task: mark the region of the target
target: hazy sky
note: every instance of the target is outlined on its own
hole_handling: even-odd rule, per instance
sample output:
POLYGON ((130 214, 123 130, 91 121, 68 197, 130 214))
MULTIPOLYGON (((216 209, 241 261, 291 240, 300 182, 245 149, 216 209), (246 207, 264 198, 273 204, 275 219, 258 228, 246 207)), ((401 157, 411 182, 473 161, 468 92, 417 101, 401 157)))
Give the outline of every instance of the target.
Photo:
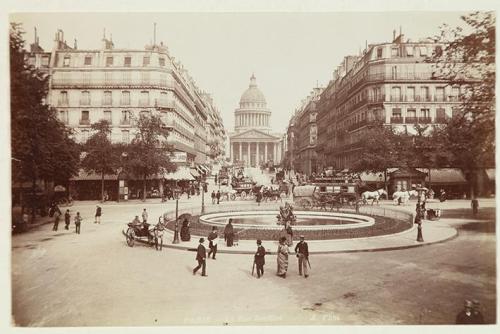
POLYGON ((142 13, 135 14, 115 13, 73 13, 13 14, 10 20, 23 23, 28 43, 33 42, 33 27, 37 27, 41 45, 47 50, 52 49, 54 34, 58 28, 62 29, 70 46, 77 37, 79 49, 101 48, 100 41, 105 27, 108 37, 111 33, 116 48, 142 48, 153 39, 153 22, 157 22, 157 41, 163 41, 169 48, 170 54, 183 63, 200 88, 211 93, 222 115, 226 129, 232 131, 234 124, 234 111, 244 90, 248 87, 250 77, 253 72, 272 112, 272 126, 275 131, 284 131, 292 113, 318 82, 320 86, 326 86, 334 69, 346 55, 355 54, 368 43, 391 42, 393 29, 399 30, 400 25, 406 37, 414 40, 438 34, 440 25, 445 22, 452 26, 460 24, 460 12, 408 12, 366 13, 345 12, 341 13, 142 13))

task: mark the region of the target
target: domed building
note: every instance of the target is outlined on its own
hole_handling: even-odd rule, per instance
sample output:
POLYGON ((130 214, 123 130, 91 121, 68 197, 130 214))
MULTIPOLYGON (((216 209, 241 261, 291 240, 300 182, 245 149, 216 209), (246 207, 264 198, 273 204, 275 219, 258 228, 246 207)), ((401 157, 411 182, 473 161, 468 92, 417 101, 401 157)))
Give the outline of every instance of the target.
POLYGON ((271 116, 271 112, 267 107, 267 103, 264 95, 257 85, 255 76, 252 73, 249 86, 243 93, 240 99, 239 106, 235 111, 235 126, 234 131, 230 136, 230 154, 232 162, 238 164, 248 167, 258 167, 264 164, 271 165, 279 164, 281 158, 280 135, 271 133, 270 120, 271 116))

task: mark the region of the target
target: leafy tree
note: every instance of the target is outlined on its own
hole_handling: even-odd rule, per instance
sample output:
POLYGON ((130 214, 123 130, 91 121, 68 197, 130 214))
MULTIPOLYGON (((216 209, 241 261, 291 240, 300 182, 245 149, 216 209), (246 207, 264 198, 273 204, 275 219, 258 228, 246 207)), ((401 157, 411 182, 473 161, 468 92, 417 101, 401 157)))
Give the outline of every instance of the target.
POLYGON ((387 191, 387 169, 395 167, 408 167, 408 160, 410 141, 410 136, 396 133, 393 127, 383 125, 380 121, 371 123, 363 135, 363 139, 359 143, 359 148, 357 159, 351 167, 351 171, 358 172, 384 173, 384 186, 387 191))
POLYGON ((495 26, 496 20, 494 12, 475 12, 461 17, 466 24, 465 28, 460 27, 452 28, 444 26, 437 40, 445 45, 444 50, 435 52, 430 60, 437 63, 435 76, 448 80, 450 84, 466 88, 466 93, 461 95, 459 105, 454 111, 453 116, 444 127, 436 131, 435 138, 444 144, 443 146, 449 154, 448 160, 450 165, 461 168, 468 177, 471 188, 471 198, 475 198, 474 187, 478 171, 484 167, 494 166, 495 156, 495 83, 496 74, 495 69, 495 26))
POLYGON ((117 150, 110 140, 109 137, 111 133, 111 129, 109 121, 105 120, 101 120, 91 125, 91 129, 96 132, 86 141, 84 149, 86 154, 82 161, 82 166, 85 171, 95 173, 101 175, 101 200, 104 201, 104 178, 105 174, 115 174, 117 166, 119 162, 119 154, 117 150))
MULTIPOLYGON (((37 180, 64 182, 77 173, 79 160, 79 152, 77 144, 70 138, 71 132, 63 123, 58 120, 55 110, 45 103, 48 87, 48 76, 25 63, 25 56, 23 32, 20 24, 11 23, 10 31, 10 63, 11 85, 11 126, 12 172, 13 181, 30 181, 32 185, 32 193, 35 194, 37 180)), ((33 209, 36 203, 32 203, 33 209)))
POLYGON ((141 115, 137 121, 137 132, 134 138, 128 148, 128 155, 126 168, 138 177, 142 177, 143 181, 143 201, 146 197, 146 181, 149 176, 153 176, 166 171, 175 171, 176 167, 170 160, 170 156, 173 149, 166 141, 169 134, 169 130, 165 125, 160 116, 154 115, 145 116, 141 115))

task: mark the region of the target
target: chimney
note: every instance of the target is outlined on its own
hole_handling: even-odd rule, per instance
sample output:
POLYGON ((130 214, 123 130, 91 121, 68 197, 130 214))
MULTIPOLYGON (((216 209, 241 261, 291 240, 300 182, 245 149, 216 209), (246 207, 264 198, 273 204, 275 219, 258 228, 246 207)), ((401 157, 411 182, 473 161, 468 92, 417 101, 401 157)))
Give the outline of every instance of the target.
POLYGON ((76 51, 77 47, 77 40, 75 37, 74 42, 74 48, 76 51))
POLYGON ((393 33, 393 42, 396 38, 396 31, 394 28, 393 33))

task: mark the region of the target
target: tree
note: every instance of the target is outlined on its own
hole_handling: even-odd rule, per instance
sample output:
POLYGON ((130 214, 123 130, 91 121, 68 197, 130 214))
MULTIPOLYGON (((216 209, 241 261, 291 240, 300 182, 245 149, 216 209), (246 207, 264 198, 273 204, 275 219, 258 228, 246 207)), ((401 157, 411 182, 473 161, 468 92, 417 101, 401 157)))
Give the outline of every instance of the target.
POLYGON ((367 131, 363 133, 363 138, 359 143, 359 147, 357 159, 351 167, 351 171, 358 172, 384 173, 384 186, 387 192, 387 169, 393 167, 408 167, 408 155, 409 139, 408 135, 397 134, 393 128, 389 126, 385 126, 382 122, 373 122, 369 126, 367 131))
POLYGON ((166 171, 175 171, 176 167, 170 160, 170 156, 173 149, 166 141, 169 134, 169 130, 163 122, 160 116, 154 115, 145 116, 141 115, 137 121, 137 132, 134 138, 128 148, 128 156, 126 168, 131 171, 135 176, 143 178, 143 202, 146 197, 146 181, 149 176, 153 176, 166 171))
POLYGON ((496 20, 494 12, 475 12, 461 17, 466 25, 465 29, 461 27, 451 28, 447 26, 442 27, 441 35, 437 37, 437 41, 445 45, 444 51, 435 52, 429 61, 436 62, 436 77, 449 81, 450 85, 460 86, 466 89, 466 93, 461 95, 460 102, 453 115, 446 125, 435 132, 434 137, 445 145, 443 146, 449 154, 449 164, 461 168, 468 177, 471 191, 471 198, 475 197, 474 186, 476 182, 476 176, 480 169, 495 165, 495 159, 495 55, 495 24, 496 20))
POLYGON ((119 155, 116 148, 111 142, 109 138, 111 131, 110 123, 106 120, 100 120, 99 122, 92 124, 91 129, 96 132, 86 141, 84 150, 87 153, 82 161, 82 166, 85 171, 95 173, 101 175, 101 200, 105 201, 104 190, 104 178, 105 174, 115 174, 117 166, 119 162, 119 155))
MULTIPOLYGON (((10 63, 11 85, 11 144, 13 161, 12 166, 12 173, 13 181, 30 181, 32 185, 32 195, 36 193, 36 180, 62 182, 66 181, 78 171, 79 153, 77 144, 70 138, 71 132, 63 123, 58 120, 55 110, 45 103, 48 89, 48 76, 25 63, 25 56, 23 32, 20 24, 11 23, 10 31, 10 63)), ((32 200, 33 220, 35 204, 32 200)))

